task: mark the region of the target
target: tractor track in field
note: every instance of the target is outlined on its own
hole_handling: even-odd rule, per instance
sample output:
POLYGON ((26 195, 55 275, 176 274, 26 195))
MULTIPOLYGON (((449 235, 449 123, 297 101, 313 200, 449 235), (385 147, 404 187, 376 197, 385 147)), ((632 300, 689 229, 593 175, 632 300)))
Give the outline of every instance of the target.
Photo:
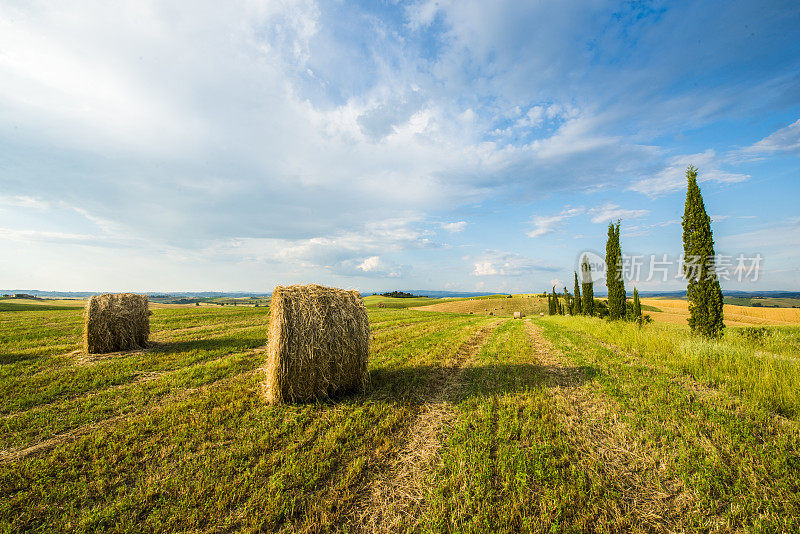
POLYGON ((618 416, 626 409, 603 393, 593 381, 588 379, 584 368, 568 366, 564 355, 545 337, 540 328, 529 322, 526 326, 535 354, 543 368, 549 393, 553 398, 564 434, 582 468, 593 477, 611 486, 619 495, 623 506, 602 519, 609 524, 616 524, 626 530, 658 532, 681 532, 684 518, 694 507, 697 496, 679 480, 664 476, 662 467, 667 445, 647 443, 618 416))
POLYGON ((492 332, 506 319, 482 327, 460 346, 431 389, 420 400, 422 404, 420 411, 408 428, 402 449, 382 463, 383 469, 369 481, 356 498, 344 521, 348 531, 370 533, 397 532, 415 525, 418 521, 425 490, 424 473, 430 466, 441 446, 441 431, 455 417, 453 402, 456 391, 461 385, 461 376, 469 360, 476 356, 492 332))

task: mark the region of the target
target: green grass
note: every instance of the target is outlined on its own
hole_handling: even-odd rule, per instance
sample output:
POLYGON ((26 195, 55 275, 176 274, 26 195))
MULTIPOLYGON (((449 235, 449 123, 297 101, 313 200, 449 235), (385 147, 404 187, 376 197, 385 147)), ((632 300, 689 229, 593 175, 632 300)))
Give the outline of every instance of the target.
POLYGON ((642 329, 629 322, 614 322, 582 317, 561 320, 571 329, 615 345, 625 352, 633 353, 654 365, 662 365, 673 371, 681 372, 708 386, 721 387, 764 408, 792 418, 800 415, 800 389, 795 386, 800 380, 800 327, 771 327, 761 341, 755 342, 741 335, 739 328, 728 328, 722 339, 711 340, 691 335, 687 326, 653 322, 642 329))
POLYGON ((724 297, 724 304, 727 304, 743 306, 758 306, 765 307, 788 308, 796 308, 800 307, 800 298, 766 297, 724 297))
POLYGON ((800 401, 797 385, 800 328, 770 328, 765 336, 752 340, 731 327, 722 341, 703 341, 675 325, 651 324, 644 328, 586 318, 538 317, 531 322, 492 317, 418 312, 402 308, 376 308, 368 299, 371 330, 370 382, 367 392, 326 402, 267 406, 259 394, 269 309, 246 307, 198 307, 153 310, 151 348, 91 359, 80 353, 82 309, 39 306, 0 312, 0 491, 0 532, 192 532, 353 531, 352 519, 374 485, 392 476, 392 464, 411 441, 434 402, 439 414, 430 461, 420 466, 415 480, 423 487, 422 502, 409 502, 403 525, 419 532, 640 532, 664 530, 794 532, 800 513, 800 438, 797 429, 800 401), (21 458, 7 455, 38 445, 43 449, 21 458))
MULTIPOLYGON (((659 457, 658 466, 664 479, 677 481, 684 493, 694 492, 695 507, 682 513, 686 528, 693 530, 748 530, 768 532, 793 532, 800 528, 800 485, 800 434, 795 423, 796 413, 789 422, 775 414, 785 393, 769 400, 747 388, 741 391, 752 394, 744 397, 720 394, 715 389, 698 387, 685 376, 718 376, 722 369, 735 370, 739 368, 721 367, 713 352, 723 350, 719 345, 701 345, 699 351, 705 353, 705 371, 695 357, 672 351, 655 358, 655 353, 618 351, 603 344, 609 324, 587 318, 579 329, 559 318, 548 318, 542 322, 547 334, 574 364, 591 367, 603 394, 618 403, 617 418, 630 427, 641 443, 647 443, 659 457)), ((679 336, 679 332, 622 332, 624 325, 610 325, 619 334, 618 341, 638 339, 637 348, 645 348, 642 338, 661 341, 679 336)), ((736 350, 740 342, 734 339, 728 342, 729 350, 736 350)), ((745 379, 737 375, 730 382, 738 383, 745 379)))

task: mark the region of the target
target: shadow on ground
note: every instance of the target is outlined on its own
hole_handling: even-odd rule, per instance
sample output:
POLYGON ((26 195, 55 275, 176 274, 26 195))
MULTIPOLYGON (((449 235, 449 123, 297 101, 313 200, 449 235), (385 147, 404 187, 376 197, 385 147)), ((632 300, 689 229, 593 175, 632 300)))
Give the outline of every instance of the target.
POLYGON ((476 395, 490 397, 498 395, 521 393, 531 389, 543 387, 579 387, 596 376, 598 370, 590 366, 572 367, 558 367, 525 363, 514 364, 506 363, 497 363, 466 367, 462 369, 434 366, 405 367, 393 369, 376 369, 371 371, 369 385, 365 396, 377 400, 393 400, 403 402, 424 402, 444 388, 451 392, 447 397, 456 397, 449 401, 476 395), (446 386, 456 380, 460 386, 454 389, 446 386))
POLYGON ((234 353, 254 349, 265 346, 267 340, 263 337, 227 337, 223 338, 197 339, 176 341, 160 342, 150 342, 147 350, 156 353, 178 353, 196 351, 218 351, 234 353))

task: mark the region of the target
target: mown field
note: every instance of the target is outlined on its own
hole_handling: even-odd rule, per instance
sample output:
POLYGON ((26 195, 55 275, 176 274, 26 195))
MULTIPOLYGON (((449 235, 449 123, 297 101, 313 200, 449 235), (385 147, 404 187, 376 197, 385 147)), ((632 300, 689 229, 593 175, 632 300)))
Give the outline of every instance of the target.
POLYGON ((730 327, 722 341, 697 341, 683 326, 657 323, 645 327, 578 317, 509 318, 369 307, 372 341, 368 392, 327 402, 267 407, 258 394, 269 309, 245 307, 155 308, 152 317, 152 348, 92 358, 80 352, 81 310, 61 305, 0 310, 0 532, 525 532, 797 532, 800 528, 800 372, 800 328, 781 325, 755 340, 730 327))
MULTIPOLYGON (((727 326, 781 325, 800 325, 800 309, 755 307, 729 304, 724 304, 724 321, 727 326)), ((688 308, 688 301, 681 299, 653 298, 644 298, 642 303, 659 310, 655 312, 651 311, 646 312, 656 321, 673 323, 685 325, 689 315, 688 308)))
POLYGON ((417 304, 414 309, 420 311, 483 315, 487 317, 490 313, 494 316, 505 317, 512 317, 515 312, 521 312, 529 316, 547 312, 547 299, 540 296, 526 295, 514 295, 510 297, 485 297, 450 300, 438 300, 423 306, 417 304))

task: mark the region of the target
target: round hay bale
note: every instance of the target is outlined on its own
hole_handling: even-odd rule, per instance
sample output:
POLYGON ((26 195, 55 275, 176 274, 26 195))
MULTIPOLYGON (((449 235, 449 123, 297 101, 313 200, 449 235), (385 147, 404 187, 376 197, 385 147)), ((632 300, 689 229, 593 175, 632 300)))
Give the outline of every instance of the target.
POLYGON ((263 385, 263 392, 267 402, 276 403, 325 399, 335 395, 363 391, 366 384, 370 333, 367 312, 359 292, 314 285, 276 286, 271 301, 267 360, 264 368, 266 379, 263 385))
POLYGON ((149 317, 149 301, 146 295, 126 293, 124 294, 111 294, 95 295, 89 298, 85 309, 84 322, 84 349, 91 354, 97 354, 142 348, 146 348, 150 332, 149 317))
POLYGON ((523 312, 517 311, 515 312, 514 313, 514 319, 520 319, 525 317, 525 315, 523 312))
POLYGON ((386 304, 382 302, 380 302, 377 304, 377 308, 386 308, 386 304))

